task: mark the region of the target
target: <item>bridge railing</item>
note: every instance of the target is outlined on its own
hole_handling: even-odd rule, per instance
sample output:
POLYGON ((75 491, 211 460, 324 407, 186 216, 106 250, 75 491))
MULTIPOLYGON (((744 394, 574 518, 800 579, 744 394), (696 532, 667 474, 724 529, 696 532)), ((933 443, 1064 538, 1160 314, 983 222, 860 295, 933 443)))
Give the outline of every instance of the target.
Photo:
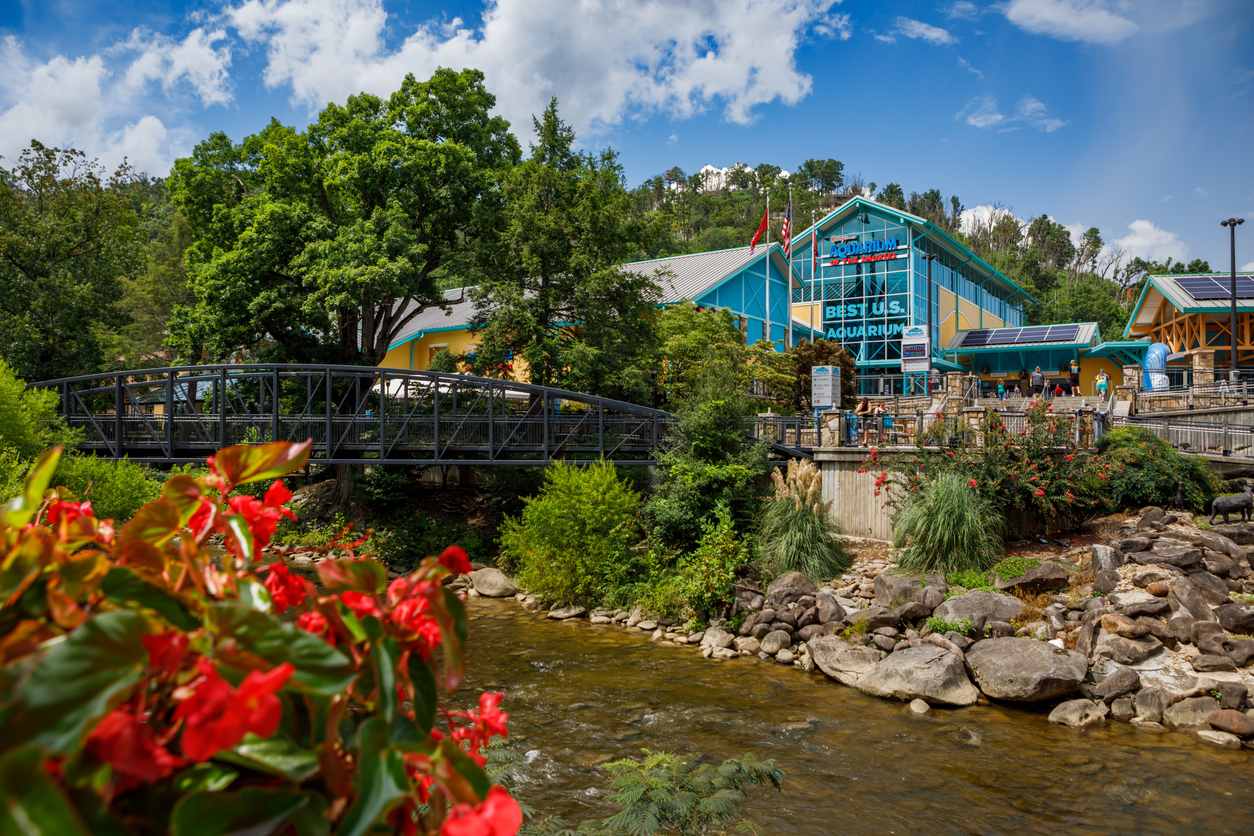
POLYGON ((1188 453, 1228 455, 1242 457, 1254 457, 1254 424, 1227 420, 1213 421, 1199 420, 1174 416, 1142 416, 1110 418, 1112 426, 1138 426, 1147 429, 1176 448, 1188 453))
POLYGON ((83 449, 106 455, 153 462, 193 462, 228 444, 313 439, 312 461, 323 463, 351 463, 374 459, 423 464, 484 461, 505 464, 605 458, 626 463, 649 463, 675 418, 664 411, 589 395, 495 379, 417 371, 347 366, 233 364, 229 365, 172 367, 44 381, 33 386, 59 392, 64 420, 84 433, 83 449))

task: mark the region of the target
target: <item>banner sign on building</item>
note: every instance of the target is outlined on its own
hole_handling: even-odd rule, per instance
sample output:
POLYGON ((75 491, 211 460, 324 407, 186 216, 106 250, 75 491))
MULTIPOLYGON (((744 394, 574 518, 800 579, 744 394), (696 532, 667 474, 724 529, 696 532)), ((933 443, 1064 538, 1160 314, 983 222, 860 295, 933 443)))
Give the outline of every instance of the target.
POLYGON ((903 328, 901 340, 902 373, 913 373, 928 372, 930 365, 930 341, 924 327, 920 326, 912 326, 903 328))
POLYGON ((831 259, 828 265, 849 264, 877 261, 893 260, 906 255, 897 253, 898 243, 896 238, 889 238, 859 242, 855 241, 847 243, 833 244, 830 255, 831 259))
POLYGON ((812 380, 811 403, 816 408, 830 408, 839 405, 841 387, 840 382, 840 366, 811 366, 812 380))

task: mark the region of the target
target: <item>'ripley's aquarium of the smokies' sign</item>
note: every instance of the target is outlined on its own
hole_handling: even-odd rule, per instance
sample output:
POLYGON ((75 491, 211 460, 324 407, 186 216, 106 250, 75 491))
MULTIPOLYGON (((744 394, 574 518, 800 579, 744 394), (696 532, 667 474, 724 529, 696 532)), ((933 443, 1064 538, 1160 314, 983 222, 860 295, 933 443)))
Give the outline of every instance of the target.
POLYGON ((905 256, 897 252, 897 238, 888 238, 863 242, 851 241, 844 243, 837 243, 833 240, 830 255, 829 266, 891 260, 905 256))

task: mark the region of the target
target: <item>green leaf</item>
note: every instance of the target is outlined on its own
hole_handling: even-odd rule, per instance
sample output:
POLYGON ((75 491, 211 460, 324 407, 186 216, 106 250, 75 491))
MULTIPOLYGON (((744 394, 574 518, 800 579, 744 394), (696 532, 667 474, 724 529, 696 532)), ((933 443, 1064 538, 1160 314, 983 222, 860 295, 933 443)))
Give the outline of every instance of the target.
POLYGON ((234 540, 239 550, 239 557, 243 559, 245 567, 251 565, 255 558, 254 540, 246 519, 240 515, 227 515, 224 520, 229 533, 234 540))
POLYGON ((21 748, 6 753, 0 761, 0 836, 89 836, 89 832, 62 791, 48 777, 41 767, 43 753, 33 748, 21 748))
POLYGON ((188 474, 178 474, 167 481, 163 488, 162 497, 171 502, 180 510, 181 523, 185 525, 201 504, 202 489, 198 481, 188 474))
POLYGON ((408 793, 408 783, 401 754, 390 746, 387 723, 380 718, 372 718, 361 725, 358 732, 360 743, 357 783, 357 799, 344 818, 337 836, 363 836, 371 830, 375 822, 387 814, 394 805, 408 793))
POLYGON ((215 758, 288 779, 296 783, 301 783, 318 773, 320 768, 316 751, 302 748, 281 732, 267 738, 261 738, 249 732, 242 743, 232 749, 220 752, 215 758))
POLYGON ((306 792, 310 802, 299 811, 293 820, 298 836, 329 836, 331 829, 331 823, 323 814, 330 805, 322 794, 314 792, 306 792))
POLYGON ((478 765, 456 742, 447 738, 440 744, 440 751, 460 776, 468 782, 475 793, 480 799, 485 798, 490 787, 491 783, 486 774, 478 765))
POLYGON ((387 583, 387 569, 380 563, 371 558, 359 558, 352 560, 324 560, 316 564, 316 569, 323 584, 328 591, 356 590, 371 594, 377 594, 383 591, 387 583))
POLYGON ((444 662, 445 688, 448 693, 453 693, 459 686, 465 670, 464 643, 467 632, 467 625, 464 607, 455 593, 447 589, 442 589, 442 601, 438 599, 433 600, 432 614, 439 625, 441 631, 444 662))
POLYGON ((26 741, 41 745, 54 752, 67 753, 76 750, 88 726, 108 712, 114 698, 125 693, 137 683, 149 658, 140 637, 149 632, 148 623, 138 614, 125 611, 103 613, 89 620, 48 652, 18 689, 20 704, 0 729, 0 750, 26 741))
POLYGON ((163 589, 141 578, 128 568, 115 566, 108 573, 102 582, 101 589, 108 599, 120 604, 135 603, 156 611, 174 626, 184 631, 197 630, 201 625, 200 620, 187 611, 182 604, 163 589))
POLYGON ((263 584, 251 579, 246 578, 240 580, 238 585, 239 601, 252 609, 266 613, 273 613, 273 600, 270 592, 263 584))
POLYGON ((388 637, 374 643, 373 655, 378 693, 378 703, 375 711, 390 724, 395 712, 397 702, 396 679, 396 668, 398 664, 400 652, 395 639, 388 637))
POLYGON ((297 444, 286 442, 276 442, 255 446, 234 446, 219 451, 214 458, 217 469, 231 484, 236 486, 262 480, 279 478, 304 466, 309 456, 309 451, 312 441, 308 440, 297 444))
POLYGON ((276 665, 290 661, 296 670, 292 680, 297 686, 332 697, 348 686, 357 675, 350 660, 340 651, 323 640, 289 623, 280 621, 273 616, 228 603, 212 605, 207 614, 207 623, 211 631, 223 638, 236 638, 240 649, 253 653, 276 665))
POLYGON ((235 793, 196 792, 186 796, 177 803, 171 816, 170 829, 172 836, 264 836, 275 833, 309 802, 309 797, 299 792, 259 789, 245 789, 235 793))
POLYGON ((50 449, 40 455, 25 480, 22 493, 10 500, 3 508, 4 523, 15 529, 20 529, 31 521, 43 502, 43 497, 58 463, 63 448, 58 446, 50 449))
POLYGON ((425 736, 429 736, 434 726, 437 704, 437 687, 434 675, 427 663, 416 653, 410 653, 408 671, 415 690, 413 707, 416 727, 425 736))
POLYGON ((157 499, 145 505, 122 529, 118 535, 114 548, 114 554, 121 554, 123 549, 128 543, 139 541, 154 546, 161 545, 177 533, 182 523, 182 519, 178 506, 166 499, 157 499))
POLYGON ((197 791, 222 792, 238 777, 238 771, 215 762, 206 762, 192 766, 175 777, 173 786, 180 794, 197 791))

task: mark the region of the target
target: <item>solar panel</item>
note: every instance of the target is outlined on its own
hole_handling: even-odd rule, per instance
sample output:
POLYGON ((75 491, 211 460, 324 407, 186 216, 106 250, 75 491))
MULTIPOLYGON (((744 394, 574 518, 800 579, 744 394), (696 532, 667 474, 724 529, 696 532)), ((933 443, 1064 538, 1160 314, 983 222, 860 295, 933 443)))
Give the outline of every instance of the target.
POLYGON ((1050 341, 1069 341, 1075 339, 1079 331, 1079 326, 1075 325, 1065 325, 1063 326, 1051 326, 1048 330, 1048 334, 1045 340, 1050 341))
MULTIPOLYGON (((1222 276, 1188 276, 1176 280, 1180 287, 1196 300, 1231 299, 1231 278, 1222 276)), ((1254 279, 1244 276, 1238 276, 1236 281, 1237 299, 1254 299, 1254 279)))
POLYGON ((989 338, 993 332, 988 330, 976 330, 968 333, 964 338, 961 345, 966 346, 975 346, 988 344, 989 338))
POLYGON ((1020 329, 1015 342, 1031 342, 1044 340, 1048 338, 1049 327, 1031 327, 1020 329))
POLYGON ((995 344, 999 345, 1006 344, 1013 344, 1018 342, 1018 335, 1022 329, 1013 328, 1007 329, 1000 329, 993 334, 990 339, 990 344, 995 344))

